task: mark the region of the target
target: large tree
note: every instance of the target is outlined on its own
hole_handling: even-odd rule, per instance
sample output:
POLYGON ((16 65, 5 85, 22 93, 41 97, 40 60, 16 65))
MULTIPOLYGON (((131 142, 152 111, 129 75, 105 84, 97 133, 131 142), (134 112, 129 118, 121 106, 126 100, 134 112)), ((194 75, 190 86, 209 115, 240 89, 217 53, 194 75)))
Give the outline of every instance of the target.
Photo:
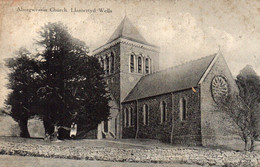
POLYGON ((260 118, 260 79, 251 66, 247 66, 243 69, 242 69, 236 79, 236 82, 239 89, 239 92, 232 94, 230 94, 228 98, 219 105, 221 109, 225 112, 228 117, 225 117, 226 120, 230 120, 230 122, 233 126, 232 131, 239 135, 242 140, 243 140, 245 145, 244 149, 246 150, 254 151, 255 141, 259 136, 259 129, 258 129, 260 118))
POLYGON ((20 136, 23 137, 30 137, 28 130, 27 123, 29 118, 35 114, 31 109, 31 108, 35 101, 35 92, 37 88, 38 81, 37 80, 38 77, 37 72, 38 71, 37 66, 37 61, 34 60, 30 52, 24 48, 21 48, 17 53, 17 57, 6 60, 6 64, 10 71, 9 76, 9 82, 8 87, 11 91, 6 101, 6 105, 11 107, 10 111, 5 113, 11 116, 14 120, 18 122, 21 131, 20 136))
POLYGON ((37 93, 40 98, 41 109, 38 114, 42 116, 44 122, 46 133, 52 134, 55 126, 61 127, 59 133, 60 138, 68 137, 65 130, 69 128, 72 122, 78 123, 78 131, 87 132, 97 127, 98 123, 107 119, 109 115, 109 108, 108 103, 109 99, 109 95, 105 88, 107 88, 102 77, 103 71, 100 66, 98 61, 95 57, 87 56, 88 50, 84 42, 72 37, 68 31, 67 27, 60 23, 50 23, 45 25, 40 32, 40 39, 38 43, 43 49, 42 53, 38 54, 37 58, 40 59, 42 86, 38 89, 37 93))
POLYGON ((255 146, 254 142, 259 136, 259 130, 258 128, 260 119, 260 78, 253 69, 252 66, 248 65, 246 67, 242 69, 237 77, 236 82, 238 86, 239 90, 239 95, 241 99, 243 102, 244 106, 247 111, 247 114, 246 119, 248 123, 249 137, 251 143, 250 150, 254 150, 254 146, 255 146))

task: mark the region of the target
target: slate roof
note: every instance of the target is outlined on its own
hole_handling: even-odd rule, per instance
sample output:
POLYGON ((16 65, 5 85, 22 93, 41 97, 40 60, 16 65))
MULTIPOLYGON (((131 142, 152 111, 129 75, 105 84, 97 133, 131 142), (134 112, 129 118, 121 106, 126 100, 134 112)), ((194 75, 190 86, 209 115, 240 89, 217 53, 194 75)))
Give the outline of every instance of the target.
POLYGON ((127 17, 125 15, 125 17, 121 22, 114 32, 110 38, 107 43, 109 43, 121 37, 134 41, 144 44, 150 45, 152 46, 154 45, 149 44, 144 38, 138 31, 127 17))
POLYGON ((191 88, 197 86, 199 82, 203 75, 206 71, 217 54, 215 54, 192 61, 173 67, 144 76, 139 81, 128 95, 123 102, 126 102, 153 96, 174 92, 191 88))

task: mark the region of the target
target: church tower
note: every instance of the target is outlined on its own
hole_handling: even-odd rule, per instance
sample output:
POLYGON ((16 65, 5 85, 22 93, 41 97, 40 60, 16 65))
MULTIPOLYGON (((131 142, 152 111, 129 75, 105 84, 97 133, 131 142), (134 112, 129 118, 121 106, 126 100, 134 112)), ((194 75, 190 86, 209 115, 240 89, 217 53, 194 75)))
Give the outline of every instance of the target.
POLYGON ((105 74, 104 78, 106 81, 111 94, 110 111, 110 116, 109 121, 101 123, 98 128, 98 138, 121 138, 122 115, 120 111, 121 107, 121 103, 137 83, 142 76, 148 75, 154 72, 159 70, 159 48, 154 45, 148 43, 142 36, 126 16, 119 25, 106 44, 94 50, 94 56, 98 58, 102 67, 104 68, 105 74))

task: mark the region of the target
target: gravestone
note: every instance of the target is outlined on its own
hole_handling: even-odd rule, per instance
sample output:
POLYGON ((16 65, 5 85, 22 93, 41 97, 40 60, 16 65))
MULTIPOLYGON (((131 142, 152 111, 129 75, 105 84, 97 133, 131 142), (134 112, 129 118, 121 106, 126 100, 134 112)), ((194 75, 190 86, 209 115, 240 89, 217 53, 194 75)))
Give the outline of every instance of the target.
POLYGON ((30 137, 35 138, 44 138, 45 136, 45 131, 43 123, 43 121, 37 117, 35 117, 28 120, 28 129, 30 136, 30 137))

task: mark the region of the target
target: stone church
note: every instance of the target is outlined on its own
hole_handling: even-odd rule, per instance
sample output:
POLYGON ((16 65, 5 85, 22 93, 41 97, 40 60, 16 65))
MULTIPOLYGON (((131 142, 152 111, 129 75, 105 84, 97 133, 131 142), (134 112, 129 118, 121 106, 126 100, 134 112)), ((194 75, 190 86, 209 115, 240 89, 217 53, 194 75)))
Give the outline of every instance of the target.
POLYGON ((101 123, 98 127, 97 138, 114 138, 116 139, 133 138, 156 139, 175 144, 196 145, 219 145, 226 144, 231 141, 232 137, 226 131, 229 125, 222 120, 224 113, 218 110, 217 104, 220 99, 226 98, 228 94, 237 90, 236 84, 224 58, 220 52, 218 53, 163 70, 159 70, 159 48, 152 44, 148 43, 138 31, 127 17, 125 17, 105 45, 101 46, 94 50, 94 54, 99 60, 105 72, 105 79, 111 94, 112 99, 110 103, 111 108, 109 120, 101 123))

